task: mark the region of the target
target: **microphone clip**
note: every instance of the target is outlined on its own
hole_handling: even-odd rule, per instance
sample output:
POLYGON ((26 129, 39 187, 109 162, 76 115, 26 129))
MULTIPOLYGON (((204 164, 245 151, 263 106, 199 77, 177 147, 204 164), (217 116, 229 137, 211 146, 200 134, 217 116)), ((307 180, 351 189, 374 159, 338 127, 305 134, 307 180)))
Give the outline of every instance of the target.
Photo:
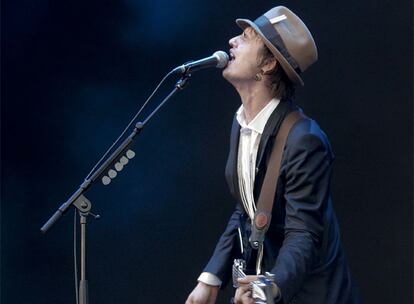
POLYGON ((189 80, 191 77, 191 75, 188 70, 187 70, 177 82, 175 85, 176 88, 180 90, 183 90, 186 86, 187 85, 189 80))
POLYGON ((190 67, 190 63, 194 62, 194 60, 190 60, 179 66, 173 69, 172 73, 176 73, 184 75, 190 75, 189 73, 190 67))

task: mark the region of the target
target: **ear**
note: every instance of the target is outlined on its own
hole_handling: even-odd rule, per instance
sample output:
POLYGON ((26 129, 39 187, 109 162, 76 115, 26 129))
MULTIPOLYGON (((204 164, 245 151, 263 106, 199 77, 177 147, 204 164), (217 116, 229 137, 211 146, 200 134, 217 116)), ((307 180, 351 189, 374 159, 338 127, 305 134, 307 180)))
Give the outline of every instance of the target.
POLYGON ((272 57, 268 59, 267 59, 265 63, 262 65, 261 70, 262 70, 264 75, 268 75, 273 73, 276 70, 278 63, 276 59, 277 58, 272 57))

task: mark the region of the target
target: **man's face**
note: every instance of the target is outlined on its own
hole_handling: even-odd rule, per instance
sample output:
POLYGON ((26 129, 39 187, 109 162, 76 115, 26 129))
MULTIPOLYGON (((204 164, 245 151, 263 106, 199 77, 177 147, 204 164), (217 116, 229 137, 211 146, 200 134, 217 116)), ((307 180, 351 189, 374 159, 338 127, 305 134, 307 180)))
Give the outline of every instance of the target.
POLYGON ((223 77, 233 84, 249 81, 254 81, 254 77, 260 70, 258 65, 259 61, 258 59, 259 53, 264 44, 260 38, 251 27, 247 27, 242 34, 229 40, 230 50, 230 59, 228 65, 223 71, 223 77))

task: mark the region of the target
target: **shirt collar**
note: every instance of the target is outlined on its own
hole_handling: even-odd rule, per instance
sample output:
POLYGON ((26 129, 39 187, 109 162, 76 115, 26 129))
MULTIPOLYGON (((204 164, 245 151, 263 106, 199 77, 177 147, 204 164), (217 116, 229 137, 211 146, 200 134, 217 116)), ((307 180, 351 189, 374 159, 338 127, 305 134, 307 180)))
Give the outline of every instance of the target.
POLYGON ((242 128, 247 128, 252 130, 260 134, 262 134, 267 121, 272 113, 276 108, 280 102, 280 100, 276 98, 273 98, 253 119, 249 124, 246 124, 244 109, 243 105, 241 105, 236 114, 236 118, 239 124, 242 128))

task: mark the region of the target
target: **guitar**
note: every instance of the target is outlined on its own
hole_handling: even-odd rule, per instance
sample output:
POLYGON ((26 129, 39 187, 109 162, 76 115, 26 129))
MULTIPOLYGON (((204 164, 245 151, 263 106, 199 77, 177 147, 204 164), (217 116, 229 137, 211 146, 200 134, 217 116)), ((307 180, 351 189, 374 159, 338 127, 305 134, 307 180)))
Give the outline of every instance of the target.
MULTIPOLYGON (((253 300, 255 304, 273 304, 272 284, 274 281, 274 275, 266 271, 265 276, 259 278, 255 281, 249 283, 251 289, 252 295, 253 300)), ((246 277, 245 271, 246 267, 246 262, 242 259, 235 259, 233 265, 233 270, 232 274, 233 282, 233 287, 237 289, 240 285, 237 279, 246 277)))

